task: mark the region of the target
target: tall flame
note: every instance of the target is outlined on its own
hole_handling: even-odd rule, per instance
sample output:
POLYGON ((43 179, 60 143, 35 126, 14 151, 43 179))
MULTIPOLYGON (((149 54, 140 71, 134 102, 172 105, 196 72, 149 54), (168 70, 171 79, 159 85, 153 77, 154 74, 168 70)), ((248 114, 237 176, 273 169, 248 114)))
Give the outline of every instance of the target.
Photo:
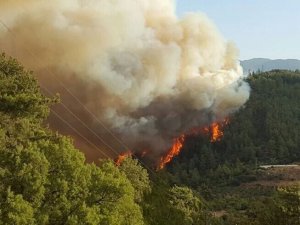
POLYGON ((215 122, 210 125, 211 135, 211 142, 216 142, 221 140, 224 134, 225 133, 221 130, 225 127, 224 126, 228 125, 230 121, 229 122, 229 118, 225 118, 223 121, 219 122, 215 122))
POLYGON ((213 142, 220 141, 224 134, 222 130, 221 129, 220 124, 219 124, 215 122, 211 125, 211 142, 213 142))
POLYGON ((185 139, 185 135, 183 133, 181 136, 175 139, 173 145, 165 156, 161 158, 158 168, 160 170, 164 168, 166 164, 168 164, 173 158, 179 154, 183 146, 183 143, 185 139))
POLYGON ((128 157, 132 156, 133 155, 132 151, 128 150, 130 151, 128 151, 121 153, 115 161, 115 164, 118 166, 120 166, 124 160, 128 157))
POLYGON ((174 139, 174 142, 172 146, 165 156, 161 157, 158 167, 158 171, 159 170, 163 169, 166 165, 167 164, 172 161, 172 159, 180 153, 186 136, 189 135, 196 135, 200 133, 210 133, 211 136, 210 141, 213 143, 221 140, 224 134, 222 130, 223 127, 229 123, 229 119, 227 118, 220 122, 215 122, 210 125, 210 126, 199 129, 199 128, 192 129, 187 135, 185 134, 180 135, 179 137, 174 139))

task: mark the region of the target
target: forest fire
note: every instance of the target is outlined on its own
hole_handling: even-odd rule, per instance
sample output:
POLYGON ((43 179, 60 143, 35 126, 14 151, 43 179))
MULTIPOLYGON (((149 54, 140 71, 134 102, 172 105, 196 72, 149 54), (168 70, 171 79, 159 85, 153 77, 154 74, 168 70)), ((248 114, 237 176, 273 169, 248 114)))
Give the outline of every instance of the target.
POLYGON ((220 124, 219 124, 215 122, 215 124, 214 122, 211 126, 211 142, 213 142, 220 141, 223 136, 224 133, 223 132, 221 129, 220 124))
POLYGON ((130 151, 128 151, 121 153, 115 161, 115 164, 118 166, 120 166, 124 160, 128 157, 132 156, 133 155, 132 151, 128 150, 130 151))
MULTIPOLYGON (((224 126, 228 125, 230 119, 226 118, 223 121, 219 122, 214 122, 210 125, 206 127, 199 128, 195 128, 191 129, 188 133, 184 134, 181 135, 173 140, 173 144, 165 156, 161 157, 158 165, 157 170, 161 170, 162 169, 169 163, 170 163, 175 156, 179 155, 182 149, 185 140, 187 136, 192 136, 200 134, 206 134, 210 136, 210 142, 213 143, 221 140, 224 134, 223 131, 224 126)), ((125 159, 132 156, 133 152, 131 150, 121 153, 115 161, 116 166, 120 166, 125 159)), ((145 150, 141 152, 140 153, 140 157, 143 158, 148 152, 149 151, 145 150)))
POLYGON ((185 135, 184 134, 179 137, 175 139, 174 138, 174 143, 170 150, 168 152, 165 156, 161 158, 158 168, 158 170, 160 170, 164 168, 166 164, 170 162, 173 158, 179 154, 181 150, 185 139, 185 135))
POLYGON ((180 153, 186 136, 192 135, 196 135, 200 133, 203 133, 210 134, 211 137, 210 140, 213 143, 221 140, 224 134, 222 130, 224 126, 225 126, 229 123, 229 119, 225 118, 223 121, 219 122, 215 122, 210 125, 210 126, 199 129, 194 129, 189 133, 187 134, 183 134, 179 137, 175 139, 173 145, 165 156, 161 157, 159 164, 157 169, 159 170, 163 169, 166 165, 167 164, 172 161, 172 159, 180 153))

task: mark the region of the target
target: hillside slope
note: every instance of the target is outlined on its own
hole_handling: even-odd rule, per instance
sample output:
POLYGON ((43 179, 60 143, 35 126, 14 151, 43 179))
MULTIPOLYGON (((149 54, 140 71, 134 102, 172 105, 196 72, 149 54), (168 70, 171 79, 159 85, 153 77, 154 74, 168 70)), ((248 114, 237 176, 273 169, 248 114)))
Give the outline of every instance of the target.
POLYGON ((217 221, 211 221, 207 224, 230 225, 234 224, 253 225, 300 225, 300 192, 299 166, 263 169, 260 165, 273 164, 285 164, 300 161, 300 72, 294 72, 277 70, 268 72, 251 75, 248 79, 252 89, 251 96, 245 107, 231 117, 230 122, 224 130, 224 135, 221 141, 213 143, 207 137, 201 136, 187 138, 180 155, 175 158, 167 167, 171 181, 178 185, 188 185, 198 192, 205 200, 208 207, 217 221), (290 211, 287 216, 282 213, 281 209, 290 211))
MULTIPOLYGON (((214 176, 229 169, 241 168, 241 165, 254 166, 265 164, 282 164, 300 161, 300 73, 296 72, 282 71, 279 70, 252 75, 248 78, 252 91, 251 96, 245 107, 230 118, 230 123, 224 130, 224 136, 220 142, 211 143, 206 137, 200 136, 187 138, 184 145, 182 152, 173 162, 169 167, 169 169, 179 181, 196 187, 202 183, 206 178, 208 173, 214 172, 214 176)), ((229 178, 224 177, 224 182, 229 183, 234 182, 233 177, 229 178)), ((243 174, 242 171, 236 170, 237 174, 243 174)))

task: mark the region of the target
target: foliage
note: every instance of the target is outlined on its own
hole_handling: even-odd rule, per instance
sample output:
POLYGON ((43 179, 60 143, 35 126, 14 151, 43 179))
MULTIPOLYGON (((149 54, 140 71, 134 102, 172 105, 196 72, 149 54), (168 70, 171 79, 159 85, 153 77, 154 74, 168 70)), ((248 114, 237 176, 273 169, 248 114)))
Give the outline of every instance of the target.
POLYGON ((175 186, 177 185, 171 186, 168 182, 167 175, 163 173, 159 173, 155 180, 155 184, 153 187, 152 192, 146 195, 144 200, 142 204, 143 206, 143 212, 146 224, 151 225, 163 224, 172 225, 191 225, 195 224, 200 225, 204 224, 204 218, 203 203, 202 201, 193 190, 187 187, 175 186))
POLYGON ((263 207, 263 209, 255 212, 258 216, 258 223, 262 225, 279 225, 283 224, 288 225, 293 225, 300 224, 300 184, 285 188, 280 188, 276 194, 273 199, 269 200, 263 207))
POLYGON ((145 169, 140 165, 139 166, 138 160, 134 159, 130 157, 127 157, 121 164, 119 169, 123 172, 124 172, 126 176, 130 181, 134 188, 135 192, 135 200, 140 203, 143 199, 144 194, 149 193, 151 190, 149 176, 147 170, 145 169))
POLYGON ((183 219, 182 225, 183 224, 199 224, 201 220, 201 202, 199 198, 195 196, 191 189, 190 189, 186 187, 182 187, 174 186, 169 191, 169 202, 172 207, 176 210, 177 210, 183 219))
POLYGON ((299 91, 300 79, 299 72, 275 71, 262 74, 253 74, 248 79, 253 90, 248 104, 232 118, 229 126, 225 129, 223 141, 211 144, 208 136, 187 138, 183 152, 166 171, 162 171, 150 181, 148 171, 140 165, 137 160, 129 157, 118 167, 110 160, 99 161, 99 165, 85 163, 85 157, 74 147, 71 139, 53 132, 43 125, 50 111, 49 106, 58 100, 46 97, 42 94, 31 72, 27 71, 14 60, 2 54, 0 60, 0 225, 143 225, 202 225, 206 224, 221 225, 237 224, 250 225, 293 225, 300 224, 300 186, 282 188, 278 191, 256 196, 253 190, 249 194, 245 189, 244 193, 236 189, 241 183, 255 180, 258 174, 257 165, 261 163, 285 163, 300 159, 299 147, 300 119, 299 91), (212 215, 209 211, 226 209, 225 213, 220 218, 212 215), (198 193, 202 194, 206 201, 199 197, 198 193))
MULTIPOLYGON (((140 206, 135 201, 135 185, 129 180, 125 174, 110 161, 102 161, 99 166, 92 164, 86 164, 83 154, 73 147, 72 141, 68 138, 52 132, 42 125, 49 112, 49 105, 56 101, 42 95, 32 74, 26 71, 14 60, 1 55, 0 60, 0 190, 0 224, 40 225, 79 224, 87 224, 92 225, 101 224, 124 225, 128 224, 137 225, 144 224, 140 206)), ((148 177, 147 171, 142 170, 143 177, 148 177)))
POLYGON ((25 71, 23 67, 14 59, 7 59, 3 53, 0 57, 0 103, 0 111, 14 117, 32 119, 45 119, 49 112, 49 104, 52 100, 43 96, 40 92, 39 88, 36 84, 36 79, 33 77, 31 72, 25 71))
POLYGON ((0 223, 2 225, 30 225, 35 224, 35 220, 34 218, 33 211, 34 211, 30 204, 23 199, 21 195, 16 195, 8 189, 7 192, 1 193, 1 208, 0 212, 2 216, 0 223))
POLYGON ((240 182, 251 181, 255 180, 256 175, 254 170, 261 164, 282 164, 300 161, 300 100, 300 72, 274 70, 274 71, 257 74, 252 74, 247 78, 252 90, 250 98, 246 105, 242 108, 230 118, 230 122, 224 129, 224 136, 220 142, 210 143, 209 137, 203 136, 193 136, 186 139, 182 152, 167 169, 173 174, 174 182, 179 183, 197 188, 204 183, 210 185, 239 185, 240 182))

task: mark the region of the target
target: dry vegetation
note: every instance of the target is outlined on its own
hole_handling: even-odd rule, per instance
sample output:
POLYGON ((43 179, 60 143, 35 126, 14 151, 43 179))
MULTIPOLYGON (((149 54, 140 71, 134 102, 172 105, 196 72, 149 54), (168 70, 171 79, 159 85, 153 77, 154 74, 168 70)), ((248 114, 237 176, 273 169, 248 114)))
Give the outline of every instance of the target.
POLYGON ((266 169, 262 170, 259 175, 257 181, 255 181, 247 183, 242 184, 242 187, 251 188, 260 186, 271 187, 285 187, 297 184, 298 182, 300 185, 300 168, 299 164, 294 166, 280 167, 273 167, 266 169))

